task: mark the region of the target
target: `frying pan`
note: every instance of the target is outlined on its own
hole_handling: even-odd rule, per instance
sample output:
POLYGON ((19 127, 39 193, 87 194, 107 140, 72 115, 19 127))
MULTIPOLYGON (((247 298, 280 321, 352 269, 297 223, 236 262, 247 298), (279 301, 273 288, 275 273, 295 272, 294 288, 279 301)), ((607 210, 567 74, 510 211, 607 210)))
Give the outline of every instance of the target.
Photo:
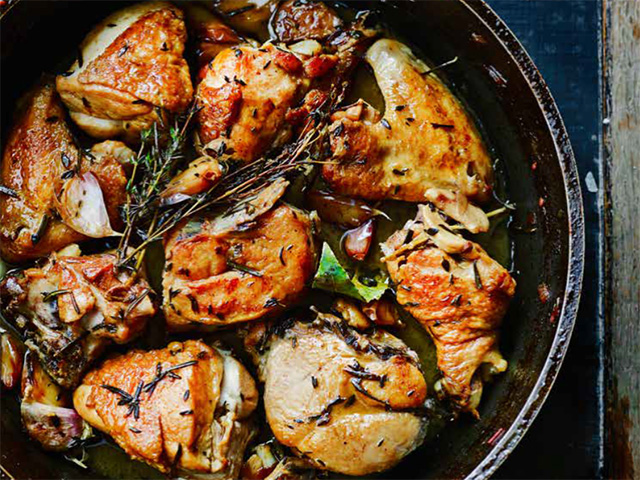
MULTIPOLYGON (((509 200, 519 205, 512 224, 513 272, 518 282, 518 291, 504 323, 501 346, 511 368, 485 390, 478 421, 466 418, 447 427, 438 437, 379 478, 488 478, 514 449, 541 408, 556 377, 568 345, 578 308, 584 259, 584 230, 581 195, 576 166, 567 133, 551 93, 525 50, 499 17, 482 0, 429 0, 417 2, 391 1, 373 4, 357 3, 377 10, 386 23, 437 65, 458 56, 459 60, 444 72, 448 83, 477 118, 493 153, 504 172, 509 200)), ((121 2, 35 1, 15 0, 0 18, 1 40, 1 129, 5 135, 16 100, 44 71, 55 73, 94 23, 114 9, 124 6, 121 2)), ((80 469, 58 455, 47 454, 27 438, 20 425, 16 400, 5 395, 2 401, 0 448, 2 471, 16 478, 96 478, 100 475, 80 469)))

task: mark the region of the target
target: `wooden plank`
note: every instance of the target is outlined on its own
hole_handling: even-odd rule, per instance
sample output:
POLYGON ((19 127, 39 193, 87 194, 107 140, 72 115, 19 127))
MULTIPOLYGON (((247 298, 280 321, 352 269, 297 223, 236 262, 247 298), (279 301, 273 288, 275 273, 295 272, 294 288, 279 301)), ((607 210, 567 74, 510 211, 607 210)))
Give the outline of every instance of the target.
POLYGON ((604 202, 607 232, 607 286, 606 325, 608 358, 607 371, 606 453, 605 458, 606 477, 623 479, 640 477, 640 197, 640 0, 604 0, 605 29, 603 62, 605 78, 604 132, 605 136, 606 179, 609 187, 604 202))

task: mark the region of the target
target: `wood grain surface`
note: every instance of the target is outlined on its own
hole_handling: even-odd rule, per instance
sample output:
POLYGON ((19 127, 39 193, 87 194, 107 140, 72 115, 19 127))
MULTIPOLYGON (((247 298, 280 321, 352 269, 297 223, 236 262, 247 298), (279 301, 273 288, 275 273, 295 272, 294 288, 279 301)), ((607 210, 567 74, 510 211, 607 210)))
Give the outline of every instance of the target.
POLYGON ((605 175, 609 187, 604 207, 607 214, 607 295, 606 316, 608 357, 607 376, 606 446, 605 465, 607 478, 638 478, 640 474, 640 177, 640 0, 605 0, 603 5, 605 22, 604 39, 604 96, 607 100, 604 105, 605 175))

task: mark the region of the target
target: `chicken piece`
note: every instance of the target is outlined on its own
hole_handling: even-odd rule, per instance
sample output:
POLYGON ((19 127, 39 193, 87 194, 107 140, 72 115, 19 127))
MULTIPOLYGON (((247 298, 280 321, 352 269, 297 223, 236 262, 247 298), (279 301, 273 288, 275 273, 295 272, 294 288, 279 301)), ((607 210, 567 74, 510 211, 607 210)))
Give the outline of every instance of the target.
POLYGON ((24 334, 27 346, 37 352, 45 368, 57 383, 66 388, 71 388, 77 385, 83 373, 111 342, 122 344, 130 341, 143 330, 148 320, 156 314, 156 307, 150 297, 151 289, 144 278, 128 270, 118 271, 116 255, 110 254, 81 256, 77 246, 71 246, 55 255, 43 266, 31 268, 19 273, 8 275, 0 284, 0 303, 5 317, 14 323, 24 334))
POLYGON ((201 109, 198 113, 199 127, 198 132, 200 140, 206 148, 219 154, 227 153, 237 160, 249 162, 261 157, 270 149, 284 145, 291 137, 291 128, 285 121, 285 114, 302 99, 309 86, 309 79, 305 76, 302 61, 291 52, 271 45, 266 45, 262 48, 241 46, 220 52, 204 70, 203 78, 197 89, 197 100, 201 109))
POLYGON ((282 147, 299 133, 297 126, 305 124, 309 119, 317 121, 320 116, 311 114, 326 111, 341 101, 349 76, 376 32, 365 27, 362 19, 344 27, 333 11, 319 3, 297 6, 285 2, 274 17, 272 27, 281 32, 288 39, 302 39, 297 43, 288 45, 288 49, 268 43, 261 48, 249 46, 239 46, 220 52, 201 74, 203 79, 198 88, 197 99, 202 109, 199 113, 199 134, 202 144, 221 155, 226 152, 238 161, 249 162, 261 157, 271 149, 282 147), (331 18, 323 33, 319 32, 317 23, 324 18, 331 18), (322 45, 315 40, 331 34, 332 38, 322 45), (290 27, 302 18, 306 19, 295 30, 295 36, 290 27))
POLYGON ((418 217, 390 237, 383 246, 387 268, 396 287, 398 303, 410 313, 428 330, 436 345, 438 366, 443 375, 441 386, 459 408, 477 415, 476 409, 481 397, 483 376, 505 371, 507 366, 498 349, 498 329, 515 292, 516 283, 507 270, 491 258, 479 245, 449 231, 440 214, 433 206, 420 206, 418 217))
POLYGON ((280 42, 289 43, 297 41, 311 39, 320 41, 325 40, 336 32, 343 22, 334 10, 322 2, 312 1, 286 0, 278 5, 277 9, 271 19, 272 29, 280 42))
POLYGON ((416 356, 401 340, 379 329, 369 336, 360 333, 335 316, 319 314, 314 323, 290 320, 266 326, 258 324, 252 328, 245 340, 250 351, 257 352, 260 378, 265 382, 264 403, 267 420, 276 439, 319 469, 332 471, 347 475, 366 475, 391 468, 423 442, 426 428, 425 417, 420 414, 426 399, 427 387, 416 356))
POLYGON ((159 109, 173 114, 184 111, 192 101, 193 91, 189 70, 183 55, 187 35, 182 11, 168 2, 141 2, 118 11, 106 18, 91 31, 79 47, 78 58, 71 67, 70 72, 57 76, 57 88, 75 123, 91 136, 103 139, 122 135, 129 141, 139 141, 139 132, 148 128, 159 119, 159 109))
POLYGON ((318 118, 331 113, 336 106, 342 103, 351 84, 352 75, 368 47, 379 34, 379 30, 368 26, 368 15, 360 15, 351 23, 345 25, 333 10, 321 2, 311 1, 307 2, 287 1, 281 4, 272 21, 272 29, 280 34, 282 41, 299 40, 288 47, 292 50, 306 53, 311 56, 305 63, 305 71, 312 80, 311 86, 301 106, 294 109, 287 115, 290 123, 303 125, 302 132, 307 124, 317 124, 318 118), (311 49, 315 46, 319 50, 315 54, 311 49), (323 40, 322 45, 315 40, 323 40))
POLYGON ((118 208, 125 200, 126 173, 123 164, 135 154, 120 142, 109 141, 94 146, 88 154, 82 151, 75 144, 65 121, 65 112, 51 83, 44 82, 40 84, 21 101, 16 120, 5 145, 0 176, 0 253, 6 261, 20 262, 46 255, 71 243, 85 239, 87 233, 93 236, 104 236, 112 233, 111 226, 118 228, 120 223, 118 208), (65 195, 66 185, 88 185, 92 188, 72 189, 72 195, 65 195))
POLYGON ((178 227, 166 238, 165 247, 167 263, 163 279, 164 299, 163 306, 169 329, 184 330, 197 326, 214 327, 252 320, 277 312, 297 301, 315 270, 316 249, 312 236, 312 219, 305 213, 287 205, 273 206, 286 187, 286 183, 277 182, 236 211, 211 219, 192 220, 178 227))
POLYGON ((146 352, 135 350, 104 362, 101 366, 87 374, 73 396, 74 406, 81 416, 94 427, 110 435, 132 458, 143 461, 163 472, 191 477, 205 475, 209 478, 237 479, 246 446, 253 436, 255 430, 250 417, 257 405, 258 395, 254 381, 244 367, 226 351, 211 347, 199 340, 189 340, 182 343, 174 342, 164 349, 146 352))
POLYGON ((483 142, 471 119, 460 103, 436 75, 423 63, 414 57, 408 47, 394 40, 380 39, 366 52, 366 60, 372 68, 385 101, 384 116, 363 101, 334 115, 330 133, 332 154, 339 164, 328 164, 323 167, 323 176, 336 192, 372 200, 393 199, 417 202, 426 201, 425 192, 432 188, 456 191, 470 199, 484 202, 490 194, 492 173, 491 161, 483 142))

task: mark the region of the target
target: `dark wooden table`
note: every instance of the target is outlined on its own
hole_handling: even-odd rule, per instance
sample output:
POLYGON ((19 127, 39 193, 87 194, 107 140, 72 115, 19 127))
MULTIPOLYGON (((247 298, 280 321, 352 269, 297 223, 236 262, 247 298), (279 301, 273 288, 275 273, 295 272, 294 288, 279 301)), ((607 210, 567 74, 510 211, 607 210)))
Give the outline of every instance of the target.
POLYGON ((490 4, 512 29, 530 53, 548 83, 561 111, 571 138, 581 177, 587 226, 586 269, 580 313, 569 352, 554 389, 536 421, 518 448, 497 473, 496 478, 640 478, 640 211, 638 204, 640 195, 640 0, 489 0, 490 4))

